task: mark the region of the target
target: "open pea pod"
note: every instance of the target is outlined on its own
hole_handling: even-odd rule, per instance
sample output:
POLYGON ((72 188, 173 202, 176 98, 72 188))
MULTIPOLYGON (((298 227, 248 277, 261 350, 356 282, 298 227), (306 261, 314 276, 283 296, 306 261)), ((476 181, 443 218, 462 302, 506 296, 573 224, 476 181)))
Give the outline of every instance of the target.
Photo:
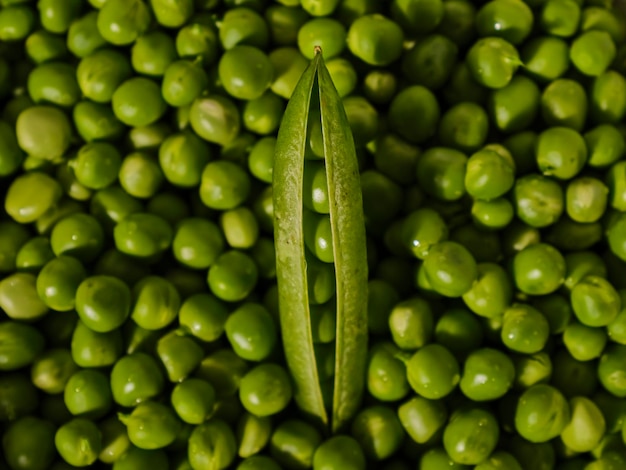
POLYGON ((333 432, 340 430, 350 419, 358 409, 364 385, 367 348, 367 268, 365 230, 358 164, 352 134, 342 103, 322 58, 321 50, 317 47, 316 55, 298 83, 287 106, 278 135, 273 174, 274 216, 280 319, 286 359, 294 381, 296 400, 301 409, 324 426, 330 425, 333 432), (323 140, 324 160, 326 168, 335 275, 336 331, 334 377, 332 410, 327 410, 324 404, 312 333, 303 220, 303 205, 304 159, 309 121, 311 108, 319 107, 323 140))

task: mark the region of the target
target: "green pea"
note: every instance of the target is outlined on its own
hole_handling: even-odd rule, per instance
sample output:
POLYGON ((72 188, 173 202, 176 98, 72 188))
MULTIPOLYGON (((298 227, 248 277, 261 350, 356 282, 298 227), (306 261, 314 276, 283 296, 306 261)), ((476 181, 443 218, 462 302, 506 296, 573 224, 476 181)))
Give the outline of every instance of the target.
POLYGON ((113 462, 112 468, 115 470, 130 470, 136 468, 150 468, 156 470, 164 470, 169 467, 167 455, 162 449, 150 450, 142 449, 129 444, 127 451, 120 455, 120 457, 113 462))
POLYGON ((398 134, 409 142, 418 144, 424 142, 435 134, 438 126, 440 115, 440 108, 436 98, 432 92, 423 86, 417 85, 413 85, 404 89, 395 95, 389 107, 388 116, 389 123, 394 130, 398 134), (420 126, 415 126, 415 117, 420 116, 420 126))
POLYGON ((626 347, 619 344, 612 344, 606 348, 600 359, 597 370, 598 378, 605 389, 613 395, 621 398, 626 397, 626 384, 622 367, 620 365, 626 356, 626 347))
POLYGON ((282 465, 293 468, 310 468, 313 462, 314 454, 316 450, 323 440, 316 428, 304 421, 291 419, 282 422, 274 430, 270 439, 270 453, 275 460, 282 465))
POLYGON ((461 309, 451 309, 443 312, 437 321, 435 326, 434 335, 436 342, 445 347, 457 356, 462 356, 477 348, 482 344, 483 338, 482 326, 476 316, 467 310, 461 309))
POLYGON ((172 245, 174 255, 179 262, 184 265, 196 269, 205 269, 212 265, 223 250, 224 246, 224 238, 217 225, 210 221, 199 218, 186 218, 180 222, 177 226, 172 245))
POLYGON ((237 448, 234 434, 228 424, 219 419, 214 419, 195 427, 189 439, 188 454, 188 458, 192 468, 210 468, 223 469, 228 468, 235 459, 237 448))
POLYGON ((559 219, 564 209, 564 195, 561 186, 555 181, 545 176, 534 174, 530 174, 516 180, 513 191, 513 195, 516 208, 516 216, 529 226, 539 228, 551 225, 559 219))
POLYGON ((112 331, 122 325, 128 317, 130 312, 130 290, 124 282, 116 278, 109 276, 99 275, 86 278, 78 285, 76 292, 76 309, 82 321, 95 332, 104 333, 112 331))
POLYGON ((410 386, 420 395, 429 399, 439 399, 451 393, 460 381, 460 373, 458 363, 450 351, 446 348, 437 344, 429 344, 418 350, 410 359, 407 364, 407 375, 410 386))
POLYGON ((112 416, 99 423, 100 429, 102 433, 102 449, 98 458, 101 462, 108 464, 114 464, 117 462, 118 469, 121 462, 127 459, 129 455, 133 453, 134 446, 132 447, 126 433, 126 428, 118 418, 117 416, 112 416))
POLYGON ((157 215, 161 217, 171 224, 174 225, 178 223, 189 216, 191 211, 186 201, 180 196, 172 192, 162 192, 151 198, 146 207, 148 212, 157 215))
POLYGON ((595 222, 600 219, 605 212, 609 190, 600 180, 590 177, 582 177, 570 181, 567 187, 566 194, 566 210, 568 215, 575 221, 583 223, 595 222))
POLYGON ((174 2, 167 0, 151 0, 150 4, 156 20, 161 25, 170 28, 177 28, 183 26, 192 15, 194 11, 194 2, 191 0, 186 0, 174 2))
POLYGON ((273 318, 270 314, 262 305, 254 303, 246 303, 230 314, 225 326, 225 330, 230 343, 236 353, 244 359, 254 361, 261 361, 269 356, 273 350, 276 342, 277 333, 273 318))
POLYGON ((238 45, 247 45, 265 49, 269 40, 269 32, 267 24, 260 14, 249 8, 240 7, 229 9, 223 17, 222 24, 219 30, 219 39, 224 49, 228 50, 238 45))
POLYGON ((513 295, 512 282, 505 270, 497 264, 491 263, 481 263, 477 265, 478 275, 476 281, 471 287, 463 296, 463 300, 470 310, 478 315, 486 317, 494 317, 501 314, 511 303, 513 295))
POLYGON ((590 92, 590 113, 596 123, 616 123, 620 121, 626 112, 626 78, 618 72, 613 70, 610 70, 593 79, 590 92))
POLYGON ((618 314, 621 309, 621 300, 619 294, 615 289, 608 281, 601 277, 593 275, 588 275, 575 285, 570 292, 570 298, 573 310, 576 316, 582 324, 592 327, 606 326, 612 322, 618 314))
POLYGON ((489 348, 484 348, 473 351, 465 360, 463 371, 459 385, 463 393, 469 398, 474 401, 487 401, 496 399, 505 395, 513 384, 515 373, 514 365, 511 359, 506 355, 498 350, 489 348))
POLYGON ((606 344, 608 337, 607 332, 601 329, 591 327, 575 322, 569 324, 563 334, 563 340, 564 344, 573 358, 579 361, 586 361, 594 359, 600 356, 606 344))
POLYGON ((25 416, 13 422, 4 429, 2 444, 5 459, 10 468, 21 469, 42 470, 50 468, 56 454, 54 442, 55 432, 55 426, 50 422, 34 416, 25 416))
POLYGON ((271 363, 263 363, 250 370, 241 380, 239 391, 239 397, 245 409, 251 413, 261 417, 273 415, 283 410, 290 403, 292 396, 292 387, 288 376, 285 370, 282 366, 271 363))
POLYGON ((68 311, 73 309, 75 305, 75 297, 79 284, 84 280, 87 275, 86 271, 81 262, 72 257, 63 255, 51 260, 43 266, 37 277, 36 286, 38 295, 48 307, 58 311, 68 311))
POLYGON ((27 375, 21 372, 17 372, 12 374, 5 372, 0 380, 0 393, 3 398, 0 401, 0 422, 4 423, 14 421, 31 414, 37 409, 39 399, 37 390, 27 375))
POLYGON ((258 268, 250 256, 243 252, 235 250, 231 250, 221 254, 211 266, 209 270, 207 280, 210 288, 214 295, 223 300, 231 302, 242 300, 251 292, 257 281, 258 277, 258 268))
POLYGON ((129 438, 132 444, 142 449, 150 450, 162 448, 172 443, 183 425, 177 418, 171 408, 163 404, 152 401, 138 404, 129 415, 120 415, 120 421, 126 425, 129 438))
POLYGON ((626 144, 624 141, 624 137, 618 129, 610 124, 601 124, 596 127, 591 129, 584 134, 584 138, 588 148, 589 156, 587 164, 593 167, 603 168, 612 165, 609 171, 608 178, 611 179, 616 177, 617 171, 612 169, 617 167, 621 164, 611 165, 620 159, 626 148, 626 144))
MULTIPOLYGON (((496 126, 500 130, 507 133, 521 131, 528 128, 535 119, 539 108, 540 98, 540 92, 538 86, 531 80, 523 76, 514 76, 508 85, 491 92, 489 99, 489 111, 496 126)), ((506 3, 520 3, 515 1, 505 0, 506 3)), ((499 3, 492 0, 489 5, 499 3)), ((520 5, 526 5, 521 2, 520 5)))
POLYGON ((232 48, 225 52, 219 63, 219 77, 226 91, 232 96, 239 99, 253 100, 259 98, 270 86, 273 76, 273 72, 271 63, 266 55, 261 50, 251 46, 240 45, 232 48))
POLYGON ((501 229, 510 224, 514 216, 514 209, 512 203, 504 197, 500 197, 489 201, 481 200, 475 200, 472 205, 471 212, 474 223, 480 228, 491 230, 496 230, 501 229))
POLYGON ((514 279, 517 287, 523 292, 532 295, 543 295, 551 293, 558 289, 564 281, 566 270, 565 261, 561 253, 552 246, 544 243, 538 243, 526 247, 515 255, 513 262, 514 279))
POLYGON ((104 39, 111 44, 118 46, 130 45, 140 36, 148 30, 152 19, 152 15, 148 6, 143 0, 118 0, 108 1, 99 10, 97 21, 97 28, 104 39))
POLYGON ((31 33, 26 39, 24 43, 26 53, 32 61, 36 64, 64 59, 68 51, 64 41, 61 37, 42 29, 31 33))
POLYGON ((454 201, 460 199, 465 193, 465 187, 464 182, 468 158, 464 154, 457 150, 451 148, 439 147, 432 147, 425 151, 420 157, 417 162, 417 181, 426 193, 441 200, 448 201, 454 201))
POLYGON ((368 143, 374 140, 378 132, 379 125, 378 118, 378 114, 375 108, 364 98, 360 96, 349 96, 342 99, 343 104, 355 143, 357 147, 364 146, 368 143))
POLYGON ((289 99, 300 77, 308 65, 307 59, 302 55, 298 49, 290 47, 285 47, 274 49, 268 56, 273 67, 274 71, 274 79, 271 85, 271 91, 282 98, 289 99))
POLYGON ((540 170, 547 176, 553 176, 559 179, 569 179, 578 174, 586 162, 588 154, 585 141, 579 133, 572 129, 564 127, 553 127, 544 131, 539 135, 537 143, 536 152, 537 163, 540 170))
POLYGON ((15 320, 28 321, 32 321, 42 317, 48 313, 48 305, 41 300, 37 294, 36 281, 36 275, 28 273, 13 273, 0 281, 0 307, 8 317, 15 320))
POLYGON ((106 40, 101 35, 97 27, 98 12, 92 11, 73 21, 69 27, 67 35, 67 49, 75 56, 81 58, 86 57, 107 44, 106 40))
POLYGON ((458 49, 456 44, 451 40, 445 36, 437 34, 432 34, 425 37, 421 40, 403 56, 402 69, 403 73, 410 83, 424 86, 432 90, 436 90, 442 88, 447 81, 457 60, 458 49))
POLYGON ((162 77, 170 64, 177 58, 174 39, 165 33, 160 31, 154 31, 139 37, 134 43, 131 49, 131 63, 134 70, 138 73, 145 75, 156 77, 162 77))
POLYGON ((391 72, 384 70, 371 70, 365 77, 362 85, 364 94, 372 103, 379 104, 385 104, 391 101, 397 90, 397 79, 391 72))
POLYGON ((116 186, 112 186, 96 192, 92 197, 90 203, 90 211, 92 215, 98 219, 104 228, 108 231, 112 228, 129 214, 141 211, 142 207, 141 203, 136 199, 132 197, 125 191, 121 188, 116 186))
POLYGON ((69 120, 64 112, 51 106, 31 106, 20 113, 16 123, 16 133, 19 146, 30 156, 47 160, 57 160, 64 155, 69 146, 72 132, 69 120))
POLYGON ((475 258, 477 262, 496 262, 502 255, 502 244, 499 237, 492 231, 486 231, 479 229, 472 223, 467 223, 455 229, 451 234, 451 239, 467 248, 475 258))
POLYGON ((545 122, 550 126, 561 126, 568 127, 577 131, 581 131, 585 123, 587 115, 587 97, 584 88, 577 82, 573 80, 564 78, 560 78, 553 81, 545 88, 541 96, 541 106, 542 116, 545 122))
POLYGON ((605 390, 601 389, 594 393, 591 397, 596 406, 599 408, 604 417, 607 433, 613 433, 618 432, 623 429, 624 417, 624 406, 626 402, 623 398, 614 395, 605 390))
POLYGON ((50 237, 51 246, 53 251, 57 256, 66 255, 75 257, 81 261, 86 262, 92 261, 99 255, 102 250, 104 241, 104 235, 102 227, 95 217, 87 214, 78 213, 69 215, 58 222, 52 230, 50 237))
POLYGON ((105 48, 93 52, 85 57, 79 62, 76 73, 79 86, 84 96, 98 103, 106 103, 111 100, 117 87, 130 77, 131 73, 131 66, 126 56, 115 50, 105 48))
POLYGON ((220 225, 226 241, 231 248, 247 249, 252 247, 257 241, 259 234, 258 224, 252 211, 246 207, 239 207, 222 212, 220 219, 220 225))
POLYGON ((155 359, 147 354, 139 352, 124 356, 117 361, 111 371, 110 380, 110 385, 114 401, 118 404, 125 407, 132 407, 142 402, 159 395, 164 385, 164 377, 155 359))
POLYGON ((85 142, 90 142, 104 140, 111 140, 119 138, 125 128, 122 122, 116 118, 110 106, 89 101, 81 101, 73 108, 73 118, 74 124, 78 133, 85 142))
POLYGON ((313 59, 315 46, 321 47, 324 53, 324 56, 330 59, 341 54, 346 45, 346 29, 340 22, 332 18, 315 18, 304 23, 298 31, 297 38, 297 44, 302 55, 308 59, 313 59))
POLYGON ((430 251, 424 262, 425 273, 434 290, 439 293, 448 297, 459 297, 466 293, 471 287, 478 275, 476 263, 475 259, 469 251, 459 243, 450 241, 444 241, 435 245, 430 251))
POLYGON ((535 468, 543 470, 553 469, 556 464, 556 457, 554 447, 551 443, 544 442, 540 443, 533 443, 526 440, 519 436, 514 436, 510 441, 507 448, 524 468, 535 468))
POLYGON ((204 380, 195 378, 188 378, 175 386, 172 392, 171 398, 171 402, 179 418, 187 423, 194 424, 200 424, 207 420, 213 414, 216 398, 214 388, 210 383, 204 380))
POLYGON ((65 2, 59 2, 56 0, 40 0, 37 5, 39 12, 40 20, 43 27, 50 32, 59 34, 67 32, 72 21, 78 17, 82 4, 79 0, 72 0, 65 2))
POLYGON ((24 160, 24 155, 19 146, 16 133, 15 128, 5 121, 0 121, 0 177, 8 176, 16 172, 24 160))
POLYGON ((487 3, 479 10, 476 16, 476 23, 477 31, 480 36, 493 36, 500 37, 515 45, 522 43, 531 32, 533 21, 533 14, 531 9, 524 3, 508 0, 503 3, 492 1, 487 3))
POLYGON ((316 450, 313 459, 313 468, 316 470, 336 470, 349 468, 356 470, 364 470, 366 467, 366 461, 363 451, 356 440, 349 436, 343 435, 339 435, 331 438, 322 443, 316 450))
POLYGON ((519 355, 513 356, 513 360, 515 368, 515 376, 513 384, 513 388, 524 390, 536 384, 548 382, 551 377, 553 368, 552 362, 549 355, 544 352, 541 352, 529 355, 519 355))
POLYGON ((55 435, 55 445, 61 457, 69 464, 80 467, 91 465, 96 461, 102 446, 102 435, 97 426, 93 421, 82 418, 75 418, 58 428, 55 435))
POLYGON ((443 445, 451 459, 455 462, 468 465, 476 465, 483 461, 492 453, 496 446, 499 438, 499 428, 497 422, 492 414, 479 408, 467 408, 459 410, 453 414, 444 431, 443 438, 443 445))
POLYGON ((109 411, 112 404, 112 397, 107 377, 102 371, 85 369, 77 371, 70 376, 64 390, 64 400, 65 404, 72 415, 91 418, 98 418, 104 415, 109 411))
POLYGON ((268 443, 270 439, 272 430, 272 422, 270 417, 258 417, 252 414, 245 412, 239 420, 237 427, 237 440, 239 443, 238 453, 240 457, 246 459, 260 452, 268 443))
POLYGON ((76 178, 79 183, 90 189, 99 190, 111 185, 117 180, 118 175, 122 162, 122 158, 119 152, 113 145, 103 142, 95 142, 82 146, 77 153, 76 159, 72 161, 72 166, 76 178))
POLYGON ((406 369, 404 365, 396 356, 400 354, 400 350, 391 343, 385 342, 377 344, 371 348, 368 360, 367 379, 367 388, 370 394, 379 400, 384 401, 395 401, 404 398, 409 391, 409 385, 406 378, 406 369))
POLYGON ((511 454, 507 452, 497 450, 486 460, 482 462, 475 467, 475 470, 501 470, 505 469, 514 470, 523 470, 517 459, 511 454))
POLYGON ((199 23, 191 23, 179 29, 176 38, 176 48, 178 56, 182 59, 194 60, 199 57, 202 66, 209 66, 213 64, 218 56, 218 36, 213 26, 199 23))
POLYGON ((483 108, 472 102, 461 102, 448 109, 441 119, 439 130, 439 139, 443 145, 465 152, 472 152, 478 150, 484 143, 487 136, 489 124, 487 114, 483 108))
POLYGON ((173 231, 171 227, 165 220, 158 216, 147 213, 138 212, 130 214, 115 226, 113 233, 116 247, 121 252, 139 258, 150 258, 161 254, 170 247, 173 236, 173 231))
POLYGON ((505 346, 509 349, 513 351, 529 354, 533 354, 542 350, 546 343, 550 334, 548 321, 543 314, 533 307, 527 304, 516 303, 512 305, 504 311, 500 336, 505 346))
POLYGON ((482 105, 486 102, 488 94, 487 89, 478 83, 472 76, 470 70, 465 60, 456 64, 447 83, 442 92, 444 101, 452 107, 461 103, 469 102, 482 105))
POLYGON ((114 92, 112 96, 112 105, 115 115, 120 121, 129 126, 146 126, 155 122, 162 117, 166 110, 166 104, 161 95, 161 91, 159 85, 154 81, 150 79, 142 77, 135 77, 127 80, 120 84, 114 92))
MULTIPOLYGON (((626 344, 626 314, 623 308, 618 315, 607 327, 608 337, 614 342, 621 344, 626 344)), ((620 291, 620 296, 622 296, 622 291, 620 291)))
POLYGON ((17 41, 26 38, 36 24, 36 19, 32 7, 16 5, 9 5, 0 10, 0 40, 5 41, 17 41))
POLYGON ((430 32, 442 21, 445 11, 443 2, 439 0, 394 0, 391 4, 391 11, 393 19, 401 25, 408 35, 414 36, 430 32))
POLYGON ((298 30, 308 21, 309 15, 301 9, 297 8, 292 8, 287 5, 269 5, 265 10, 265 19, 268 25, 272 41, 276 46, 290 46, 297 43, 298 30))
POLYGON ((220 96, 213 96, 209 97, 199 97, 194 101, 190 110, 190 120, 191 126, 198 136, 209 142, 224 145, 229 143, 238 135, 240 128, 240 115, 238 110, 230 99, 220 96))
POLYGON ((452 470, 467 470, 471 467, 454 462, 443 447, 434 447, 422 454, 419 460, 420 470, 424 469, 443 470, 441 469, 452 470))
POLYGON ((49 394, 57 394, 62 393, 72 374, 78 369, 77 365, 73 362, 71 354, 68 349, 49 349, 38 357, 32 364, 30 374, 32 383, 39 389, 49 394))
POLYGON ((358 76, 357 78, 357 73, 352 64, 348 60, 338 57, 326 61, 326 64, 328 71, 340 97, 345 97, 353 92, 357 84, 358 76))
POLYGON ((521 59, 524 64, 525 69, 532 77, 544 82, 555 80, 563 76, 568 69, 570 64, 569 55, 569 47, 566 41, 558 37, 550 36, 539 36, 530 39, 525 43, 521 50, 521 59))
POLYGON ((501 196, 507 192, 513 186, 514 180, 514 168, 510 162, 494 150, 483 149, 473 154, 468 160, 465 175, 465 185, 467 193, 477 199, 490 200, 501 196))
POLYGON ((354 438, 360 445, 368 459, 376 461, 381 461, 395 454, 402 444, 404 432, 399 419, 393 409, 389 407, 380 405, 374 405, 360 411, 353 420, 351 428, 351 433, 354 438))
POLYGON ((416 396, 402 404, 398 409, 398 416, 402 425, 405 430, 414 441, 420 444, 427 443, 442 430, 446 423, 448 418, 448 413, 445 406, 441 400, 428 400, 422 397, 416 396))
POLYGON ((388 65, 399 59, 402 52, 402 44, 404 39, 404 35, 401 28, 395 23, 385 16, 376 13, 362 16, 355 20, 350 26, 347 36, 347 44, 350 51, 357 57, 369 65, 384 66, 388 65))
POLYGON ((494 89, 502 88, 508 84, 511 80, 521 62, 517 49, 509 42, 504 39, 497 37, 486 37, 478 40, 472 45, 468 52, 466 62, 473 77, 477 82, 486 87, 494 89))
POLYGON ((113 365, 121 355, 123 348, 121 332, 119 330, 115 330, 105 333, 99 333, 94 331, 88 327, 79 319, 72 334, 71 345, 71 351, 74 362, 81 367, 87 368, 98 367, 104 367, 113 365))
MULTIPOLYGON (((550 294, 552 295, 541 296, 533 298, 531 304, 537 309, 544 314, 550 326, 550 334, 559 334, 563 332, 569 323, 573 313, 569 302, 565 296, 558 294, 550 294)), ((567 288, 567 278, 564 284, 567 288)), ((566 257, 566 266, 569 261, 566 257)))
POLYGON ((242 117, 245 128, 257 134, 266 135, 273 133, 279 126, 281 117, 284 111, 284 102, 281 98, 270 91, 267 91, 256 99, 247 102, 243 110, 242 117))
POLYGON ((570 58, 575 67, 582 73, 589 76, 598 76, 604 73, 613 61, 616 55, 616 48, 610 34, 605 31, 592 30, 583 33, 573 40, 570 49, 570 58))
POLYGON ((394 343, 400 348, 406 350, 416 350, 422 347, 429 342, 432 336, 434 327, 434 316, 430 306, 427 301, 419 297, 415 297, 396 304, 391 311, 388 322, 394 343))
POLYGON ((546 442, 562 433, 570 419, 570 408, 565 398, 559 390, 549 385, 543 384, 537 384, 529 388, 520 396, 515 413, 515 426, 518 433, 525 439, 534 443, 546 442))
POLYGON ((240 463, 237 467, 237 470, 280 470, 281 467, 271 458, 266 456, 260 455, 256 455, 247 458, 240 463))
POLYGON ((544 4, 541 10, 539 20, 542 29, 548 34, 560 37, 571 37, 578 29, 581 13, 581 7, 575 0, 547 0, 544 4))
POLYGON ((374 158, 376 169, 399 184, 409 184, 414 182, 416 177, 414 169, 420 155, 420 150, 415 146, 410 144, 394 134, 387 134, 377 139, 374 158))

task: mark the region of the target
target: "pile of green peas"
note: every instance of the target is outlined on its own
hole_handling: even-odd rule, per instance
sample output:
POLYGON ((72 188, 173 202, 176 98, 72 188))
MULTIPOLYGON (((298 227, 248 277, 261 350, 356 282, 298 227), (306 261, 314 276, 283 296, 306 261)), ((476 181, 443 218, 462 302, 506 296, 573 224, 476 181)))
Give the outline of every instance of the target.
MULTIPOLYGON (((64 470, 80 467, 128 469, 347 470, 621 470, 626 466, 626 20, 617 3, 601 0, 0 0, 0 470, 64 470), (368 242, 369 279, 367 394, 351 425, 335 436, 315 427, 297 407, 282 348, 278 316, 272 212, 272 168, 276 136, 285 105, 319 44, 351 125, 359 159, 368 242)), ((311 126, 303 195, 312 302, 311 327, 322 382, 334 373, 335 316, 332 242, 320 126, 311 126)))

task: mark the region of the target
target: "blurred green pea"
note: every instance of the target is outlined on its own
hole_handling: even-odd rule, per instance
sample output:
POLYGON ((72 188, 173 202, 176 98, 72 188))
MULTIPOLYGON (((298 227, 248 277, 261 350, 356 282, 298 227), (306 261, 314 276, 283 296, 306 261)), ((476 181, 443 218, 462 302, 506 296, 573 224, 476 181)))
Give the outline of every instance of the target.
POLYGON ((322 437, 316 428, 302 420, 289 419, 280 423, 273 431, 269 442, 270 452, 272 456, 277 462, 286 467, 299 468, 310 468, 313 463, 314 455, 316 449, 322 442, 322 437))
POLYGON ((515 426, 518 433, 525 439, 534 443, 545 442, 561 434, 569 422, 571 414, 569 404, 559 390, 549 385, 543 384, 537 384, 529 388, 520 396, 515 414, 515 426))
POLYGON ((109 412, 112 404, 112 398, 107 376, 102 372, 97 370, 83 369, 75 372, 69 377, 64 392, 64 402, 69 411, 75 416, 79 416, 91 418, 99 418, 109 412))
POLYGON ((283 367, 277 364, 269 363, 263 363, 250 370, 241 380, 239 391, 239 396, 243 406, 248 411, 258 416, 269 416, 280 412, 288 405, 292 397, 292 386, 286 371, 283 367))
POLYGON ((419 85, 412 85, 397 93, 390 104, 388 112, 388 121, 396 133, 411 143, 418 144, 424 142, 436 133, 441 113, 439 104, 435 96, 431 91, 424 87, 419 85), (415 116, 420 116, 420 126, 415 126, 415 116))
POLYGON ((276 343, 277 337, 277 328, 271 315, 262 305, 255 303, 245 303, 230 314, 225 325, 225 330, 229 341, 235 352, 244 359, 252 361, 261 361, 267 358, 272 352, 276 343))
POLYGON ((488 457, 496 447, 500 435, 498 424, 495 418, 490 412, 477 408, 463 408, 456 411, 451 417, 449 422, 444 430, 443 439, 443 444, 451 459, 455 462, 468 465, 477 465, 488 457))
POLYGON ((99 11, 98 15, 97 28, 106 41, 117 46, 122 46, 131 44, 140 36, 147 31, 152 19, 152 14, 147 4, 142 0, 132 0, 128 2, 124 0, 114 0, 110 2, 108 0, 99 11))
POLYGON ((541 97, 541 111, 543 119, 548 126, 561 126, 570 128, 580 132, 583 128, 585 124, 587 116, 587 96, 584 87, 578 82, 574 80, 565 78, 561 78, 553 81, 543 90, 541 97))
POLYGON ((513 351, 529 354, 537 353, 543 349, 548 339, 550 331, 548 322, 543 314, 533 307, 527 304, 516 303, 512 305, 504 311, 501 333, 500 334, 502 341, 507 348, 513 351))
POLYGON ((76 364, 83 368, 104 367, 113 365, 122 354, 123 348, 121 332, 117 329, 104 333, 99 333, 94 331, 88 327, 79 319, 72 334, 71 343, 71 350, 73 359, 76 364))
POLYGON ((555 181, 545 176, 534 174, 530 174, 516 180, 513 189, 513 196, 515 204, 517 217, 530 226, 538 228, 548 226, 556 222, 563 212, 565 203, 563 191, 560 185, 555 181))
POLYGON ((619 294, 613 286, 604 278, 594 275, 587 275, 570 290, 570 299, 574 313, 582 324, 592 327, 606 326, 612 322, 621 310, 621 300, 619 294))
POLYGON ((439 124, 438 135, 441 142, 444 146, 451 147, 464 152, 472 152, 476 151, 482 147, 486 140, 489 129, 489 121, 487 113, 483 107, 475 103, 466 101, 456 104, 448 109, 443 115, 439 124))
POLYGON ((188 458, 192 468, 196 469, 205 468, 211 468, 224 469, 229 467, 233 462, 236 456, 237 450, 237 446, 234 434, 229 425, 220 419, 213 419, 202 424, 194 428, 189 438, 188 445, 188 458))
POLYGON ((55 435, 55 443, 57 450, 62 458, 71 465, 78 466, 87 466, 93 464, 97 459, 102 447, 102 435, 96 424, 90 420, 82 418, 75 418, 58 428, 55 435))
POLYGON ((5 459, 10 468, 21 469, 42 470, 50 468, 56 454, 54 441, 55 437, 55 426, 49 421, 33 416, 25 416, 14 421, 3 430, 2 447, 5 459))
POLYGON ((395 454, 399 449, 402 443, 404 435, 404 430, 399 419, 393 409, 389 407, 381 405, 375 405, 363 409, 357 414, 352 423, 351 430, 352 435, 360 445, 367 458, 374 461, 381 461, 395 454))
POLYGON ((504 39, 497 37, 491 36, 479 39, 471 46, 467 54, 466 59, 467 64, 474 79, 479 83, 486 87, 493 89, 503 88, 510 82, 517 70, 521 62, 518 52, 514 45, 504 39))

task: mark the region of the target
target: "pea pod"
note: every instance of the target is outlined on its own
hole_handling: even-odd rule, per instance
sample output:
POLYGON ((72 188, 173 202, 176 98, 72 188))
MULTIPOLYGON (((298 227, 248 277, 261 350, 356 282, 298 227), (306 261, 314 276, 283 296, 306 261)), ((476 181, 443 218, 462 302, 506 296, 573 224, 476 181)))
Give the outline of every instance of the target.
POLYGON ((323 426, 331 425, 333 433, 342 428, 357 410, 364 385, 367 345, 367 265, 366 256, 365 229, 357 158, 352 135, 342 103, 322 58, 321 48, 316 47, 314 58, 296 86, 288 105, 278 134, 273 175, 274 217, 280 318, 286 357, 295 385, 297 402, 304 412, 318 420, 323 426), (324 405, 314 350, 303 225, 303 210, 304 157, 307 144, 308 117, 317 115, 317 105, 321 117, 324 157, 326 170, 334 261, 336 302, 336 353, 332 410, 330 417, 324 405))

